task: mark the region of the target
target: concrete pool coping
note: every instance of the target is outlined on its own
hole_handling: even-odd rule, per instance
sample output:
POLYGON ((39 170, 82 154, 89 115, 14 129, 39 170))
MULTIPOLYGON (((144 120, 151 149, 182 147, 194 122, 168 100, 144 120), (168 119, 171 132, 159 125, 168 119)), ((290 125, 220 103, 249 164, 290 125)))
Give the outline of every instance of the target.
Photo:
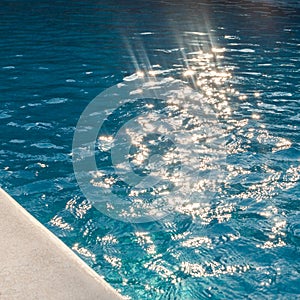
POLYGON ((0 299, 7 299, 11 300, 18 299, 62 299, 66 300, 71 299, 78 299, 116 300, 124 298, 82 260, 58 238, 31 215, 10 196, 4 190, 0 188, 0 299))

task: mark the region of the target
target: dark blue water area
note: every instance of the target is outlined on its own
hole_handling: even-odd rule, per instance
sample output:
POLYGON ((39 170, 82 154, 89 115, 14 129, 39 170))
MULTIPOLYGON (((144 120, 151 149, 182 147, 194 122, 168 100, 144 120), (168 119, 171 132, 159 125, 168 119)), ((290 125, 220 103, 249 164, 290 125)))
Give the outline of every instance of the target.
MULTIPOLYGON (((3 0, 0 7, 0 185, 23 206, 72 249, 115 288, 130 299, 297 299, 300 295, 300 44, 300 6, 298 1, 238 1, 94 1, 9 1, 3 0), (95 209, 79 188, 73 171, 72 158, 72 141, 77 122, 83 110, 98 94, 136 72, 150 72, 163 76, 173 76, 199 91, 213 108, 226 136, 226 164, 221 166, 226 172, 226 177, 220 185, 217 194, 203 205, 186 205, 176 208, 172 217, 153 222, 137 224, 118 221, 95 209)), ((99 168, 110 168, 100 163, 99 168)))

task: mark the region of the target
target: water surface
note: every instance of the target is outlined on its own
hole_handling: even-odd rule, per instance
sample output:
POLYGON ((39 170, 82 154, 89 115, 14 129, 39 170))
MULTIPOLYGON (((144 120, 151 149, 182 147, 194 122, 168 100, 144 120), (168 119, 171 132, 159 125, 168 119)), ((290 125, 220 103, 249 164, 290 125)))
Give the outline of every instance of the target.
MULTIPOLYGON (((300 7, 297 1, 123 1, 17 1, 3 1, 0 10, 1 25, 0 30, 0 130, 1 153, 0 164, 1 186, 70 247, 121 293, 133 299, 230 299, 237 298, 260 299, 298 299, 300 292, 300 223, 299 219, 300 177, 300 117, 299 94, 300 7), (76 182, 72 165, 72 139, 79 116, 89 102, 103 90, 120 82, 137 71, 155 72, 161 76, 172 76, 199 90, 213 108, 226 136, 226 164, 219 167, 227 174, 213 198, 198 206, 191 205, 179 206, 171 218, 139 225, 126 223, 110 218, 96 210, 83 195, 76 182)), ((109 166, 99 164, 104 171, 109 166)))

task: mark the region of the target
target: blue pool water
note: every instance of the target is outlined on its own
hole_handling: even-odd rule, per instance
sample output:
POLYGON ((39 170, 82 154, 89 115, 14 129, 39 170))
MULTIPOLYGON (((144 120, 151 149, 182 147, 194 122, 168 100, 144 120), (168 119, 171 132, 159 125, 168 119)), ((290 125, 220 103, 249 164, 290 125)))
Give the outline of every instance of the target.
MULTIPOLYGON (((300 6, 298 1, 255 0, 231 1, 107 1, 39 1, 3 0, 0 7, 0 144, 0 184, 28 210, 61 239, 121 293, 131 299, 298 299, 300 294, 300 58, 300 6), (157 221, 137 224, 114 219, 96 209, 80 190, 73 171, 72 158, 72 139, 78 119, 85 108, 98 94, 138 72, 149 70, 163 78, 174 78, 199 91, 205 101, 213 110, 226 146, 222 150, 225 160, 203 161, 201 165, 204 174, 210 167, 222 171, 224 175, 218 184, 215 193, 204 201, 190 203, 185 199, 175 207, 172 215, 157 221)), ((111 169, 104 150, 100 146, 98 167, 103 173, 111 169)), ((125 106, 114 114, 130 116, 134 108, 125 106)), ((191 122, 181 114, 174 115, 169 110, 172 119, 191 122)), ((189 140, 188 145, 192 148, 197 146, 197 141, 189 140)), ((117 117, 111 123, 121 122, 123 118, 117 117)), ((203 180, 202 189, 207 189, 204 175, 203 180)), ((184 164, 193 164, 187 159, 184 164)))

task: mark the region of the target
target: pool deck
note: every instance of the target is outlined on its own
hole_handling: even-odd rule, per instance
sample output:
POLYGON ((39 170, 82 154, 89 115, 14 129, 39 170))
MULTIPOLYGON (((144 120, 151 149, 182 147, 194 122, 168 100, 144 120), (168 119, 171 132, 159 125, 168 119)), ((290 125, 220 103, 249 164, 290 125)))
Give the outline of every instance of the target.
POLYGON ((33 217, 12 198, 4 191, 0 187, 0 299, 14 300, 15 299, 58 299, 107 300, 123 299, 116 291, 54 235, 33 217))

